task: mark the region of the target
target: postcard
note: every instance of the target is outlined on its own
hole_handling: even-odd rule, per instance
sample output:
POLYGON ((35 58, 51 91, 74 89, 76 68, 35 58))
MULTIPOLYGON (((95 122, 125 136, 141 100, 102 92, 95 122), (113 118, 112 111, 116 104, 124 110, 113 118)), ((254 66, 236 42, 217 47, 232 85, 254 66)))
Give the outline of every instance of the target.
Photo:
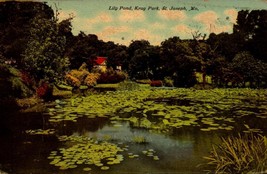
POLYGON ((267 173, 267 61, 267 0, 45 0, 18 0, 10 1, 0 0, 0 174, 89 174, 166 174, 247 173, 267 173))

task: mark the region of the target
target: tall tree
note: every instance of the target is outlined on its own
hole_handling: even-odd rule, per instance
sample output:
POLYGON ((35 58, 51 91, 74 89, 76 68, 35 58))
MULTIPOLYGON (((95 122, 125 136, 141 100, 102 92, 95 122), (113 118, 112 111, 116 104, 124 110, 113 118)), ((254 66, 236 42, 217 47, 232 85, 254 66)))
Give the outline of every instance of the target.
POLYGON ((28 41, 26 49, 23 55, 23 59, 24 67, 28 72, 38 80, 42 79, 46 79, 52 82, 56 80, 55 78, 60 78, 68 66, 68 58, 63 57, 65 46, 66 41, 65 37, 59 34, 59 28, 56 19, 46 19, 38 15, 32 21, 30 27, 30 34, 28 37, 28 41))
POLYGON ((250 86, 251 85, 259 87, 264 80, 266 80, 266 70, 267 64, 262 62, 262 61, 256 59, 248 52, 241 52, 237 54, 233 60, 232 64, 233 70, 243 76, 243 82, 250 82, 250 86))
POLYGON ((107 64, 108 62, 108 67, 113 67, 111 68, 116 69, 116 66, 123 66, 121 67, 125 70, 128 70, 128 63, 127 65, 128 54, 127 47, 123 45, 118 45, 113 43, 115 42, 108 42, 104 44, 103 49, 106 52, 102 55, 104 55, 108 57, 107 64))
POLYGON ((165 72, 165 76, 169 76, 173 77, 174 81, 175 86, 188 87, 193 85, 197 82, 194 76, 194 71, 201 68, 202 60, 195 53, 190 40, 186 40, 182 41, 178 37, 169 38, 169 39, 162 42, 162 45, 161 56, 163 63, 163 69, 165 72))
POLYGON ((238 33, 233 34, 223 33, 217 34, 211 33, 208 39, 207 38, 207 42, 210 46, 212 51, 215 55, 215 57, 220 57, 220 56, 224 57, 229 61, 231 61, 237 53, 243 50, 244 48, 244 41, 243 36, 238 33))
POLYGON ((9 1, 0 2, 0 51, 6 59, 11 59, 16 60, 19 68, 21 64, 21 55, 24 51, 26 49, 30 27, 31 20, 38 15, 46 19, 52 19, 54 15, 53 11, 47 4, 39 2, 29 2, 9 1))
POLYGON ((87 63, 89 69, 91 69, 94 63, 94 61, 97 56, 101 56, 101 52, 103 52, 102 48, 104 43, 101 41, 97 39, 99 38, 95 35, 91 34, 86 35, 84 32, 80 32, 79 34, 72 39, 70 47, 68 47, 66 52, 66 56, 69 57, 71 65, 70 67, 73 69, 78 69, 84 62, 87 63))
POLYGON ((246 10, 243 10, 238 12, 237 23, 234 27, 234 34, 238 34, 242 36, 243 37, 246 44, 245 46, 246 46, 245 50, 249 51, 256 59, 259 59, 265 62, 267 61, 266 56, 267 58, 267 10, 254 10, 250 11, 246 10))
POLYGON ((148 63, 149 59, 149 51, 150 43, 146 40, 137 40, 135 41, 134 41, 130 44, 128 49, 129 57, 129 72, 128 70, 129 75, 133 78, 148 78, 149 71, 149 67, 148 63))

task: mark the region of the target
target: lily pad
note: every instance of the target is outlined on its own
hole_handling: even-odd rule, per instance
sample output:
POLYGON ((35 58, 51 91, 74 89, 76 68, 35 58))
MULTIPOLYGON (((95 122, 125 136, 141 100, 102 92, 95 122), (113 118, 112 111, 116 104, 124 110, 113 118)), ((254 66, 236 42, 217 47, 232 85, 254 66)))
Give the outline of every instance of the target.
POLYGON ((92 169, 88 167, 84 168, 83 167, 83 171, 91 171, 92 169))
POLYGON ((102 165, 101 170, 108 170, 110 168, 107 166, 103 166, 102 165))

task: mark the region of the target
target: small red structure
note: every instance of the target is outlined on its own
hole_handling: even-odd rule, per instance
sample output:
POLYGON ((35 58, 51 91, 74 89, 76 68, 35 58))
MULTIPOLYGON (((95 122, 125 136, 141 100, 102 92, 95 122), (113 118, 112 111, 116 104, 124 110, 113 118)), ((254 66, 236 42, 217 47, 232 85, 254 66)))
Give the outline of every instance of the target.
POLYGON ((94 63, 94 68, 99 69, 101 71, 105 72, 107 68, 107 57, 97 57, 94 63))
POLYGON ((97 57, 97 59, 95 61, 95 65, 101 65, 106 64, 107 58, 108 57, 97 57))

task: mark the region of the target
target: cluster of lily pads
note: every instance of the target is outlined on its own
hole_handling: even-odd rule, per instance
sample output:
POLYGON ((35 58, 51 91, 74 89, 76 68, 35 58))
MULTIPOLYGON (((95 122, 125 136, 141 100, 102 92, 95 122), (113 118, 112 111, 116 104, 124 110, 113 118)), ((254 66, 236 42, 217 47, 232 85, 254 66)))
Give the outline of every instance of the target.
POLYGON ((154 161, 155 159, 156 161, 160 159, 159 158, 155 153, 156 153, 154 149, 150 149, 142 151, 142 153, 149 157, 152 157, 154 161))
MULTIPOLYGON (((211 90, 175 89, 170 90, 162 89, 141 89, 143 90, 121 91, 93 94, 85 97, 57 100, 55 107, 49 108, 46 113, 49 117, 51 122, 72 121, 74 122, 81 117, 93 118, 98 117, 108 117, 111 124, 115 127, 121 127, 121 121, 127 121, 132 127, 143 128, 155 131, 166 132, 171 129, 179 129, 185 127, 195 127, 202 131, 215 131, 220 130, 229 131, 234 129, 236 121, 243 117, 258 117, 263 119, 267 118, 267 90, 237 89, 215 89, 211 90)), ((125 151, 128 151, 128 147, 121 144, 114 144, 110 135, 106 135, 100 140, 83 136, 60 136, 59 140, 68 142, 65 147, 51 152, 48 158, 51 160, 50 164, 57 166, 62 170, 74 168, 81 166, 84 171, 89 171, 96 167, 102 170, 108 170, 112 165, 119 164, 124 160, 125 151)), ((156 161, 160 159, 156 154, 155 150, 151 149, 142 150, 142 154, 156 161)), ((27 133, 32 134, 40 134, 53 133, 54 130, 28 130, 27 133)), ((146 137, 136 136, 131 140, 138 144, 147 143, 146 137)), ((244 124, 245 132, 263 132, 259 129, 251 128, 248 124, 244 124)), ((139 158, 139 154, 127 153, 128 158, 139 158)))
POLYGON ((56 102, 55 108, 49 108, 47 113, 50 117, 50 122, 59 122, 64 120, 76 122, 79 117, 86 117, 90 118, 101 117, 107 117, 114 121, 126 120, 136 127, 141 127, 149 129, 165 130, 171 128, 181 128, 185 126, 198 126, 201 131, 222 130, 230 130, 234 129, 234 123, 238 118, 248 116, 256 116, 262 118, 267 118, 267 94, 266 90, 236 89, 218 89, 208 90, 180 89, 174 89, 170 90, 164 89, 141 89, 143 90, 123 91, 119 91, 95 94, 84 97, 74 98, 56 102), (252 110, 257 108, 257 114, 252 110), (183 103, 185 100, 186 104, 183 103))
POLYGON ((28 134, 33 135, 51 135, 55 133, 55 129, 44 129, 46 130, 42 129, 37 129, 35 130, 28 130, 24 131, 28 134))
POLYGON ((64 170, 78 167, 78 165, 89 165, 83 168, 84 171, 89 171, 93 168, 90 167, 93 165, 100 168, 102 170, 108 170, 110 165, 118 164, 125 159, 122 154, 118 154, 124 150, 115 144, 107 142, 99 142, 93 139, 88 138, 81 136, 63 136, 59 137, 60 141, 72 141, 72 142, 76 141, 76 143, 70 147, 65 148, 61 148, 57 151, 52 151, 48 159, 53 160, 49 163, 52 165, 58 166, 60 170, 64 170))
MULTIPOLYGON (((60 168, 60 170, 64 170, 76 168, 82 166, 84 171, 90 171, 95 168, 99 168, 102 170, 108 170, 112 166, 121 163, 124 159, 125 154, 130 159, 139 158, 139 154, 135 154, 130 152, 126 153, 124 152, 129 150, 129 146, 122 143, 116 143, 118 144, 111 143, 107 141, 102 141, 84 136, 80 136, 74 135, 68 136, 64 135, 57 138, 61 141, 65 143, 67 147, 61 148, 57 150, 51 152, 47 159, 51 160, 50 164, 60 168)), ((142 152, 144 155, 151 158, 156 161, 160 160, 156 153, 157 152, 153 149, 142 150, 142 152)))

